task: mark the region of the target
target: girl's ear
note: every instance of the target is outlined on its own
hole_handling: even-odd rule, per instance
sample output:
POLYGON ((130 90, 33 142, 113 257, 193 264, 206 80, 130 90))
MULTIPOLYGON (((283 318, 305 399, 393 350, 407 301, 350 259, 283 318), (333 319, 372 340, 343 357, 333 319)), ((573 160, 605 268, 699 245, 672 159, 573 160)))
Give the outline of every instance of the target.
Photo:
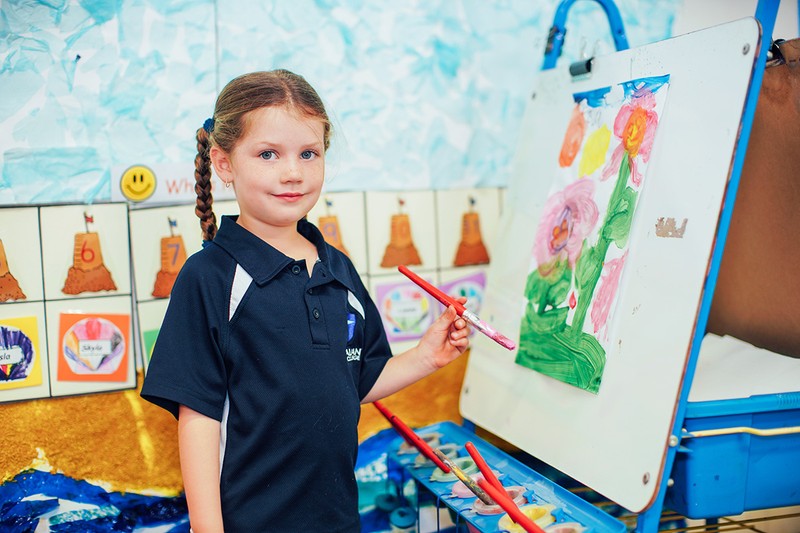
POLYGON ((216 146, 212 146, 209 154, 211 161, 216 173, 223 181, 227 185, 233 182, 233 172, 230 157, 228 153, 216 146))

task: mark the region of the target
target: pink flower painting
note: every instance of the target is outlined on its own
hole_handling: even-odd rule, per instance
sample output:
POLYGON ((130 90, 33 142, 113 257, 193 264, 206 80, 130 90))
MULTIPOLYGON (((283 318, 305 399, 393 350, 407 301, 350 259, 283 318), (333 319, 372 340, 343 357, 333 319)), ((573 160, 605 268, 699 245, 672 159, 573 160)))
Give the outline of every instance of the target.
POLYGON ((600 281, 592 307, 590 315, 593 326, 593 331, 596 336, 602 329, 606 327, 610 311, 618 290, 619 283, 624 264, 628 254, 627 249, 621 257, 605 262, 603 268, 600 281))
POLYGON ((532 248, 535 265, 528 273, 525 286, 525 313, 520 322, 520 341, 515 363, 596 394, 599 390, 609 348, 613 342, 615 313, 628 254, 637 206, 669 84, 669 74, 660 76, 634 79, 612 87, 602 87, 573 95, 576 104, 569 117, 558 158, 554 181, 541 213, 532 248))
POLYGON ((636 167, 638 158, 644 163, 648 163, 658 121, 658 115, 655 110, 656 104, 656 97, 650 89, 642 89, 634 94, 630 102, 621 107, 614 122, 614 133, 621 141, 613 153, 610 162, 603 172, 601 179, 606 180, 619 172, 623 156, 629 158, 631 181, 636 187, 640 186, 642 178, 642 171, 636 167))
POLYGON ((551 196, 544 206, 534 243, 534 255, 540 273, 545 276, 559 264, 566 260, 569 264, 570 268, 574 268, 582 250, 584 239, 592 232, 599 218, 599 211, 594 199, 594 182, 587 180, 578 180, 551 196))

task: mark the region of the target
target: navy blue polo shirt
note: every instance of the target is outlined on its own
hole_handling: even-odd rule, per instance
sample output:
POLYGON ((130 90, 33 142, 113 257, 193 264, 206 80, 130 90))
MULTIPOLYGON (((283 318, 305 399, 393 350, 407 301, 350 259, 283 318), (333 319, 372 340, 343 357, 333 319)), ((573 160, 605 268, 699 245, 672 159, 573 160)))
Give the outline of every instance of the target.
POLYGON ((188 259, 175 282, 142 389, 142 397, 177 415, 179 404, 221 422, 221 462, 220 485, 225 532, 359 531, 357 487, 354 473, 361 399, 370 391, 391 354, 378 311, 348 257, 326 243, 318 229, 305 219, 298 222, 298 231, 316 246, 319 258, 310 277, 304 261, 294 261, 236 223, 236 217, 224 217, 213 243, 188 259))

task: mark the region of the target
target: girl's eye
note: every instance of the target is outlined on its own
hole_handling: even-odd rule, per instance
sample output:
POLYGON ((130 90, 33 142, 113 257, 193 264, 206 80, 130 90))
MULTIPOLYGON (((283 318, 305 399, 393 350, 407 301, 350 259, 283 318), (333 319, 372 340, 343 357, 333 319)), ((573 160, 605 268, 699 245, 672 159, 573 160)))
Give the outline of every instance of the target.
POLYGON ((307 160, 313 159, 317 154, 314 151, 310 150, 306 150, 301 153, 301 158, 307 160))
POLYGON ((265 160, 271 160, 275 158, 276 156, 275 152, 271 150, 263 151, 260 155, 261 158, 265 160))

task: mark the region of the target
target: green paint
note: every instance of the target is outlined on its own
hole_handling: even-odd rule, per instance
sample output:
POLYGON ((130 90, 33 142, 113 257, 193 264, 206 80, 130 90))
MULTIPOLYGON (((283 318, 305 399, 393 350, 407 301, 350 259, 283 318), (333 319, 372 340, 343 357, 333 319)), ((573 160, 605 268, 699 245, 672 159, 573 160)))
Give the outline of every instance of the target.
POLYGON ((627 244, 638 193, 627 185, 631 173, 629 157, 626 153, 621 162, 617 178, 596 243, 593 247, 585 240, 573 273, 566 261, 559 263, 543 277, 538 267, 530 273, 526 284, 525 293, 528 300, 520 331, 520 346, 516 359, 517 363, 593 393, 598 393, 606 360, 606 353, 595 337, 583 331, 584 322, 603 269, 605 258, 611 244, 621 249, 627 244), (575 291, 577 301, 570 325, 566 323, 569 311, 566 301, 571 289, 575 291))
POLYGON ((144 347, 144 351, 143 355, 145 360, 145 365, 149 364, 152 353, 159 331, 159 329, 153 329, 151 330, 146 330, 142 332, 143 341, 144 347))

